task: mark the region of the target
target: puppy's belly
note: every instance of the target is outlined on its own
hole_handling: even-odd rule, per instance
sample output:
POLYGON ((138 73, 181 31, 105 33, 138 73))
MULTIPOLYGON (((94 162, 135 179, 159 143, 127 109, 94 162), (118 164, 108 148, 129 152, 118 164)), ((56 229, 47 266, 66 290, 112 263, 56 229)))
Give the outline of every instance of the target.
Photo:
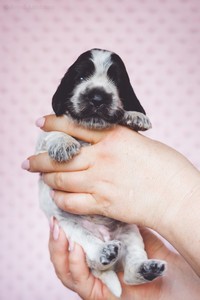
POLYGON ((73 220, 76 224, 80 224, 84 228, 95 236, 103 241, 108 242, 106 241, 112 240, 115 234, 116 230, 121 229, 122 223, 113 219, 97 215, 75 215, 68 213, 64 212, 57 207, 55 203, 50 196, 50 188, 45 184, 40 177, 39 183, 40 197, 40 206, 45 213, 48 219, 50 220, 51 216, 58 216, 64 219, 69 220, 69 219, 73 220))
POLYGON ((98 238, 106 242, 112 239, 112 235, 111 233, 116 230, 118 222, 112 219, 96 215, 91 215, 93 216, 81 216, 81 223, 83 227, 89 231, 98 238))

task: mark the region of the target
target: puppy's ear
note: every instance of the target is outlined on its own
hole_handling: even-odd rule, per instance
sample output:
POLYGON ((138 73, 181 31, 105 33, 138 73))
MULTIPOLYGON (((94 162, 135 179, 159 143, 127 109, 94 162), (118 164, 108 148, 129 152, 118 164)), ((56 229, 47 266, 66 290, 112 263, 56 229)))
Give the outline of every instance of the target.
POLYGON ((91 75, 94 70, 94 66, 92 62, 90 61, 91 55, 91 51, 87 51, 83 53, 82 53, 77 59, 70 67, 64 76, 53 97, 52 102, 52 106, 54 111, 57 116, 59 116, 67 112, 70 105, 70 99, 73 93, 73 91, 75 87, 79 82, 80 84, 80 78, 85 77, 89 75, 91 75))
POLYGON ((137 97, 136 96, 134 91, 129 80, 128 80, 126 84, 123 89, 122 94, 122 96, 124 108, 127 111, 136 111, 141 113, 146 114, 145 110, 144 109, 140 103, 137 97))
POLYGON ((140 112, 144 114, 146 114, 144 109, 140 103, 133 89, 125 66, 122 60, 117 54, 113 54, 112 57, 114 64, 116 64, 118 66, 119 78, 119 83, 117 84, 119 89, 120 98, 122 101, 123 102, 124 110, 129 111, 135 111, 140 112))
POLYGON ((66 111, 67 103, 69 101, 69 97, 70 93, 71 85, 70 70, 68 70, 62 79, 52 99, 52 106, 54 111, 57 116, 63 115, 66 111))

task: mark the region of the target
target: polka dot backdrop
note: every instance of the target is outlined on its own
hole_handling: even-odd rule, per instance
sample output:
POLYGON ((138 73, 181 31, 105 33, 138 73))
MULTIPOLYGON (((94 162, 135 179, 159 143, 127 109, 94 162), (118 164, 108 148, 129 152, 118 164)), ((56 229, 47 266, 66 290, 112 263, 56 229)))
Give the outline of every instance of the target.
POLYGON ((177 149, 189 158, 194 165, 200 167, 199 151, 200 147, 199 129, 200 125, 200 58, 199 54, 200 40, 200 0, 109 0, 94 1, 90 0, 47 1, 37 0, 13 0, 4 1, 0 0, 0 58, 1 79, 0 84, 0 125, 1 143, 0 154, 1 160, 0 171, 1 175, 0 240, 0 299, 5 300, 45 299, 52 300, 69 299, 73 300, 80 298, 62 286, 56 276, 49 259, 48 245, 48 223, 39 208, 37 197, 37 175, 21 171, 20 164, 27 156, 33 153, 39 131, 34 125, 34 121, 39 117, 51 111, 51 97, 65 71, 81 52, 94 47, 109 49, 118 53, 124 60, 137 95, 145 108, 153 123, 153 129, 147 133, 150 137, 160 140, 177 149))

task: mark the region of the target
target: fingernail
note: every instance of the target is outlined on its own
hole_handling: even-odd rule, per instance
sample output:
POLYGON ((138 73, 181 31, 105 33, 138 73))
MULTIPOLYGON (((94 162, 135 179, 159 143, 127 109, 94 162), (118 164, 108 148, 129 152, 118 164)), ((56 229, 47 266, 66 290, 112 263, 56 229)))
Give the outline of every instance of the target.
POLYGON ((58 240, 60 231, 59 225, 55 222, 55 218, 54 221, 53 234, 53 238, 56 242, 58 240))
POLYGON ((73 242, 70 238, 68 241, 69 241, 69 250, 71 253, 74 249, 74 245, 75 247, 74 240, 73 242))
POLYGON ((35 124, 37 127, 42 128, 43 127, 45 122, 45 118, 44 117, 40 117, 42 118, 37 119, 35 123, 35 124))
POLYGON ((30 163, 28 159, 27 159, 24 161, 23 162, 21 165, 22 169, 27 170, 27 172, 30 168, 30 163))

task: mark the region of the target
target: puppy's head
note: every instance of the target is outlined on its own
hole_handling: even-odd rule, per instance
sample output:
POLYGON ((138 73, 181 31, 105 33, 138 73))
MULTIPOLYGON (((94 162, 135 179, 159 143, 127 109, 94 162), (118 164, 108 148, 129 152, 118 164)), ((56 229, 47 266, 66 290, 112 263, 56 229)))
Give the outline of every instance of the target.
POLYGON ((70 116, 77 121, 87 127, 96 128, 105 128, 115 123, 119 123, 122 119, 125 111, 137 111, 145 114, 144 110, 136 96, 131 85, 124 63, 118 55, 110 51, 98 49, 93 49, 80 55, 74 63, 68 70, 64 76, 53 97, 52 104, 54 112, 58 116, 65 114, 70 116))

